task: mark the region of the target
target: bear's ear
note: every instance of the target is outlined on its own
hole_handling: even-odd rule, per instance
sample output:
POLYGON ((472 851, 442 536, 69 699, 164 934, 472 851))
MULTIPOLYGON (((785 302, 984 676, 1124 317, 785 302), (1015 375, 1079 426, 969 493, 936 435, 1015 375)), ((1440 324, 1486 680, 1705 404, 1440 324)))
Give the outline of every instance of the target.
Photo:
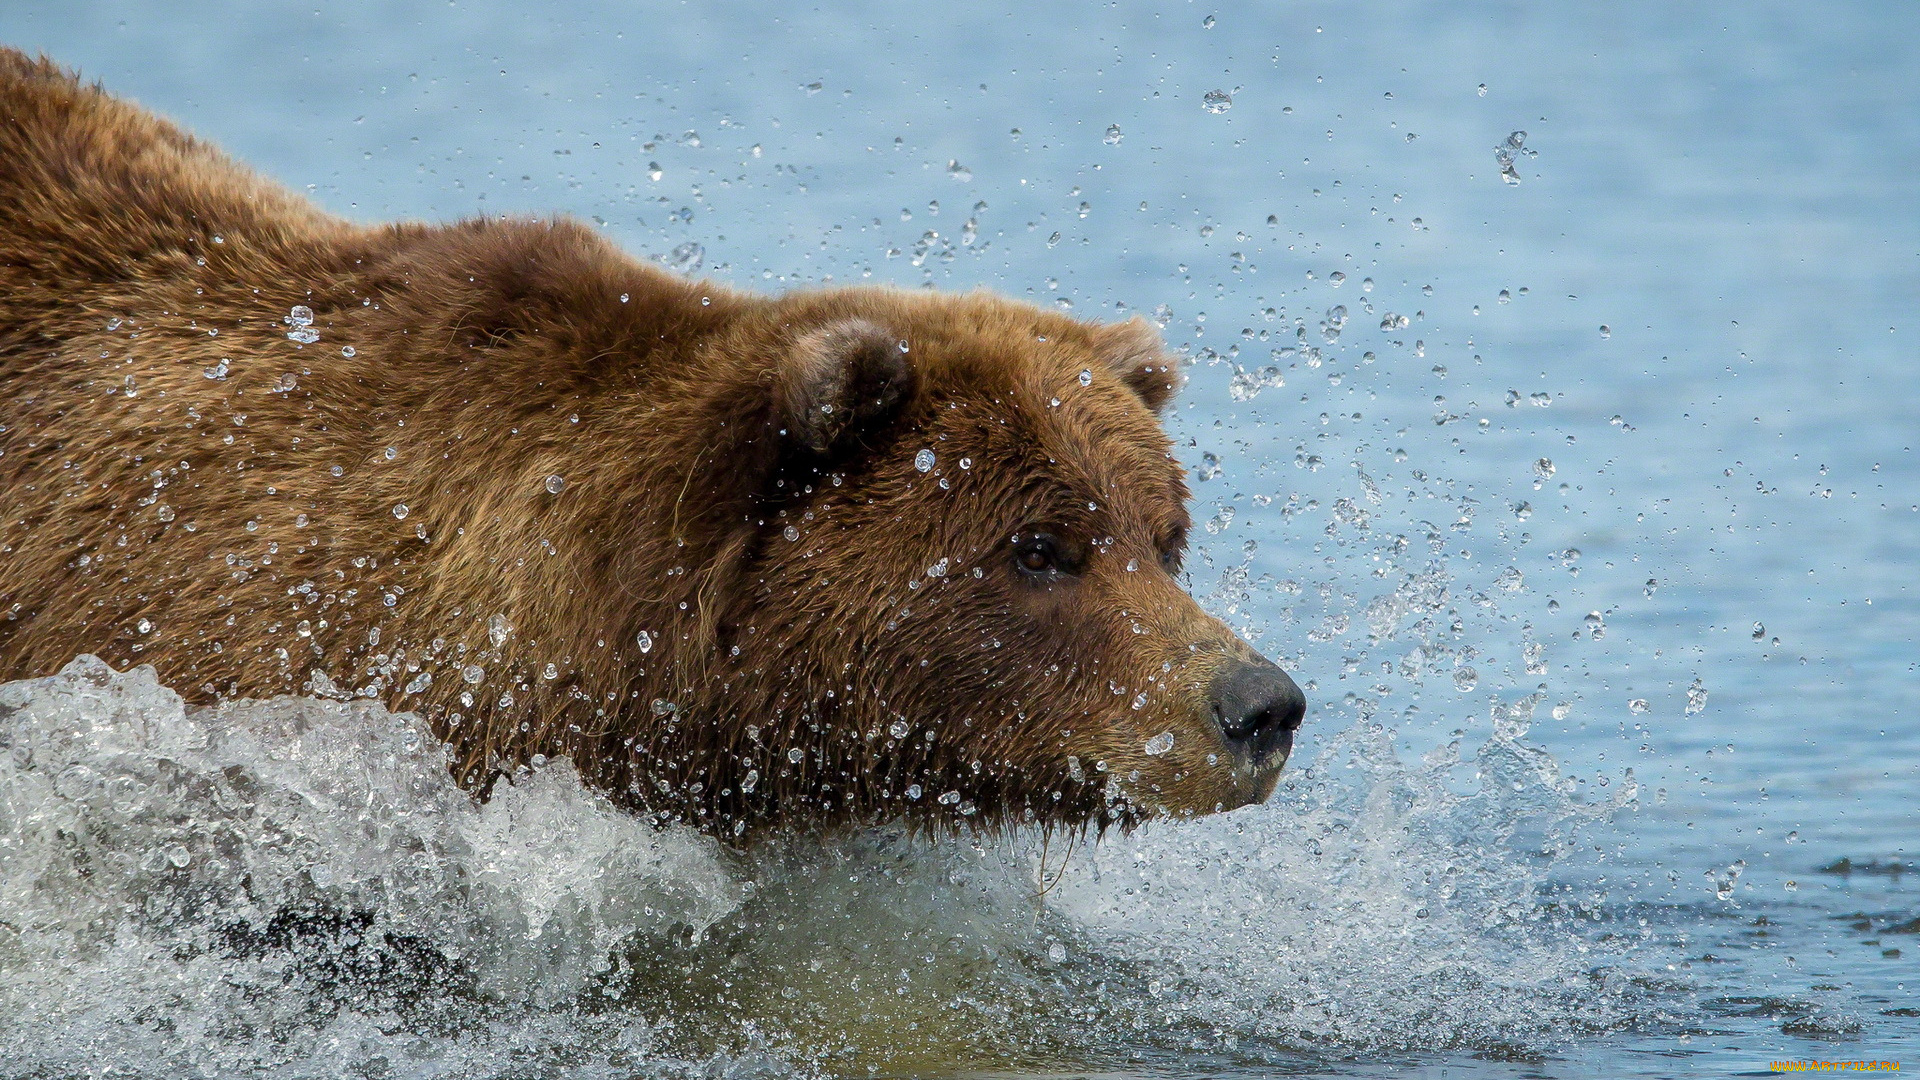
POLYGON ((832 323, 800 335, 776 373, 775 404, 783 432, 789 444, 821 457, 837 456, 853 445, 863 435, 887 423, 912 396, 916 379, 899 336, 870 321, 855 318, 832 323))
POLYGON ((1100 356, 1155 414, 1162 412, 1180 386, 1181 380, 1177 359, 1166 351, 1162 337, 1156 327, 1146 319, 1137 316, 1124 322, 1097 327, 1095 334, 1095 347, 1100 356))

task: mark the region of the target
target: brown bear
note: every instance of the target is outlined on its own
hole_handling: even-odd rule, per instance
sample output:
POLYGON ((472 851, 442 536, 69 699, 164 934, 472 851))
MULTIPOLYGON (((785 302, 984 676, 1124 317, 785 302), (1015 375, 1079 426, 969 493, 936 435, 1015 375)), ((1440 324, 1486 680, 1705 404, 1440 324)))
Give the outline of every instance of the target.
POLYGON ((569 756, 588 780, 635 810, 735 837, 771 825, 821 826, 889 820, 958 827, 1019 822, 1092 829, 1239 806, 1270 795, 1306 706, 1294 682, 1199 607, 1176 582, 1188 527, 1185 483, 1157 417, 1176 387, 1177 364, 1145 321, 1100 326, 993 296, 836 287, 768 298, 677 276, 626 256, 579 222, 557 219, 362 226, 328 215, 149 113, 14 50, 0 54, 0 680, 48 674, 82 651, 121 665, 148 663, 192 701, 305 692, 369 698, 426 716, 476 790, 540 757, 569 756))

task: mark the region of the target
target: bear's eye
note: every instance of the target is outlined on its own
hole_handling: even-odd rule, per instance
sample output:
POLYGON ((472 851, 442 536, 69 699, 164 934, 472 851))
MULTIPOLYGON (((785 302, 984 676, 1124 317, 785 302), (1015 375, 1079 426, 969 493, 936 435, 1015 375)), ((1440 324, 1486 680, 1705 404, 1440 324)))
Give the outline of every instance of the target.
POLYGON ((1049 534, 1037 533, 1014 537, 1013 556, 1016 567, 1026 575, 1041 578, 1052 577, 1071 570, 1058 542, 1049 534))
POLYGON ((1160 548, 1160 563, 1164 570, 1170 574, 1177 573, 1182 565, 1184 549, 1186 544, 1186 536, 1184 531, 1173 535, 1162 541, 1160 548))

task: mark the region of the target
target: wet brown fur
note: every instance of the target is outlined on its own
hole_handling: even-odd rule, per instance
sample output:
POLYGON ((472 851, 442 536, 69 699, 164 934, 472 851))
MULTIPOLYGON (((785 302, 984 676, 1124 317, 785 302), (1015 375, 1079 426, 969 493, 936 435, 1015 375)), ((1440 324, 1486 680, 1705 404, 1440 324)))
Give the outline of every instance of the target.
POLYGON ((581 223, 563 219, 359 226, 331 216, 159 119, 42 61, 0 49, 0 680, 48 674, 82 651, 122 665, 149 663, 193 700, 309 692, 365 695, 424 714, 455 750, 457 773, 477 786, 540 755, 569 755, 589 780, 639 810, 693 821, 725 835, 776 823, 849 822, 1127 824, 1143 814, 1204 812, 1264 797, 1273 780, 1228 760, 1204 699, 1220 662, 1249 650, 1181 591, 1162 559, 1184 543, 1186 490, 1155 414, 1173 390, 1173 365, 1146 323, 1099 326, 993 296, 834 288, 765 298, 671 275, 621 253, 581 223), (1086 559, 1080 576, 1031 580, 1009 558, 1010 537, 1043 524, 1086 559), (312 308, 316 343, 289 339, 295 306, 312 308), (1149 757, 1142 744, 1167 730, 1173 751, 1149 757))

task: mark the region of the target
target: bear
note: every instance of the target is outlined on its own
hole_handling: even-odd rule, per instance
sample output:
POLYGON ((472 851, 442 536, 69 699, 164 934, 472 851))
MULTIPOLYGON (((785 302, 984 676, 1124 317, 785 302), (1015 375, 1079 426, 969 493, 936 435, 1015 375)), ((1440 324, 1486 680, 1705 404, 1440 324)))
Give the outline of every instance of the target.
POLYGON ((148 664, 192 702, 298 694, 367 698, 424 716, 476 797, 522 768, 561 756, 623 808, 725 837, 896 821, 927 828, 1109 828, 1231 809, 1270 797, 1307 706, 1294 680, 1194 602, 1180 582, 1190 494, 1160 420, 1180 380, 1179 362, 1146 320, 1099 324, 990 294, 832 286, 768 296, 681 276, 623 253, 585 224, 564 218, 360 225, 328 214, 156 116, 41 58, 0 50, 0 680, 49 674, 82 652, 121 666, 148 664))

